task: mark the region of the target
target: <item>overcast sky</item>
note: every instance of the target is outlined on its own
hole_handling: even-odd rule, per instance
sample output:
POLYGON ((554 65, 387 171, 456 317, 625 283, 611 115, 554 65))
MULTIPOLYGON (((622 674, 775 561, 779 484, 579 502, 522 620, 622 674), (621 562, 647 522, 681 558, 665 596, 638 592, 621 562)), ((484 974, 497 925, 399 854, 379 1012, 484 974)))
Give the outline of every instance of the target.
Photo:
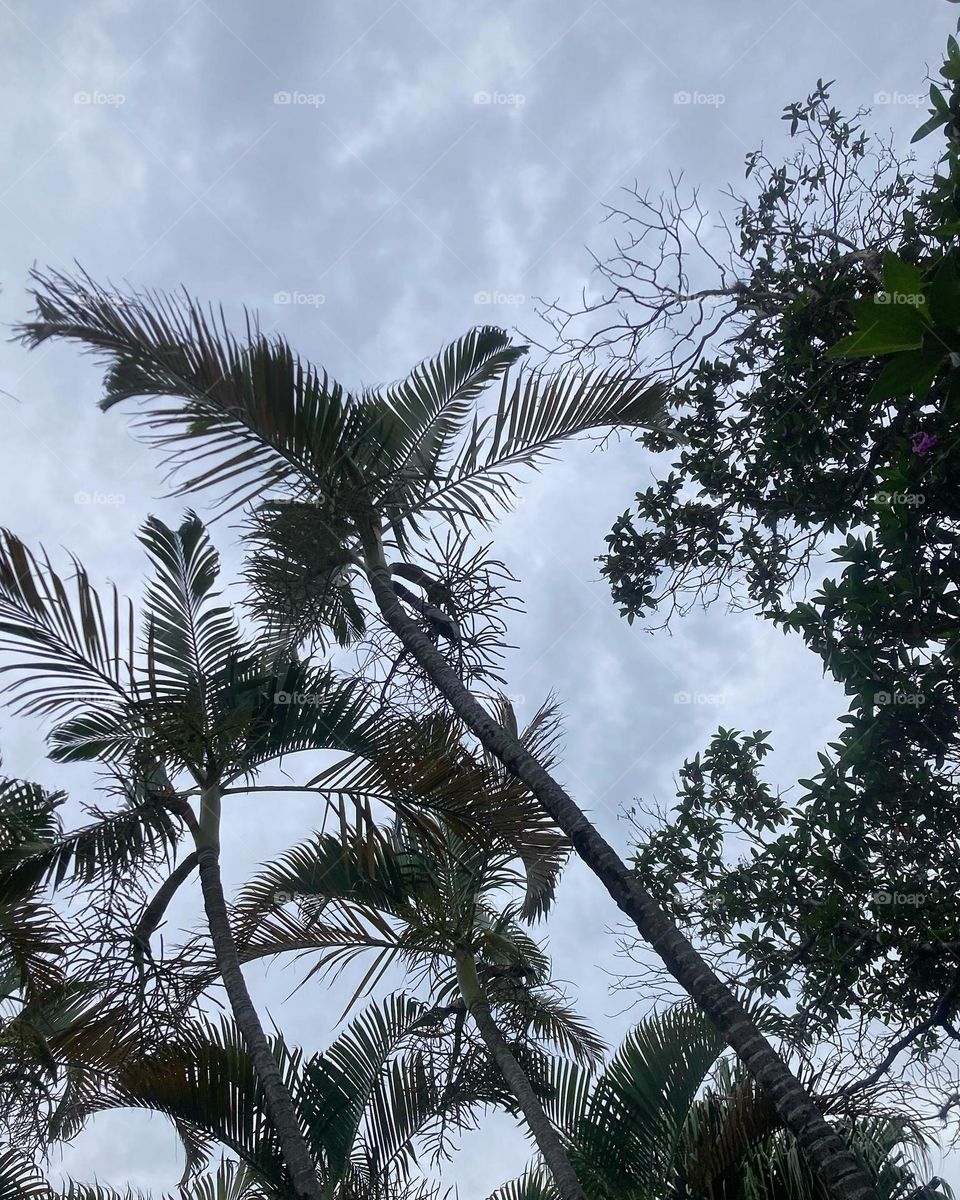
MULTIPOLYGON (((602 208, 633 182, 654 192, 682 170, 712 204, 722 184, 741 180, 743 155, 763 140, 773 152, 784 137, 781 108, 829 78, 840 108, 874 105, 874 121, 906 142, 925 111, 916 98, 957 13, 941 0, 684 0, 673 5, 607 0, 395 0, 168 0, 160 5, 118 0, 0 0, 4 52, 0 216, 0 317, 10 323, 26 315, 26 275, 32 263, 67 268, 75 259, 94 275, 143 287, 186 287, 235 311, 246 304, 349 386, 389 381, 477 323, 535 328, 534 297, 574 300, 590 282, 588 250, 610 245, 602 208)), ((614 518, 651 477, 653 463, 628 442, 601 456, 577 449, 531 482, 498 534, 498 551, 519 575, 527 609, 511 630, 510 689, 528 716, 551 688, 563 699, 569 726, 563 778, 625 853, 630 839, 618 811, 634 799, 669 801, 676 768, 719 724, 772 730, 777 781, 809 774, 843 704, 810 655, 752 619, 711 612, 654 638, 618 619, 594 562, 614 518), (682 691, 713 697, 714 703, 677 704, 682 691)), ((30 542, 75 551, 97 577, 136 593, 143 563, 134 533, 148 511, 175 521, 181 506, 166 499, 153 454, 133 442, 122 417, 97 413, 98 372, 69 346, 32 352, 5 343, 0 348, 0 520, 30 542)), ((574 866, 565 878, 549 937, 556 971, 612 1044, 635 1018, 607 988, 618 968, 610 902, 587 873, 574 866)), ((93 1122, 62 1163, 79 1178, 171 1188, 182 1170, 175 1137, 162 1120, 118 1113, 93 1122)), ((224 840, 225 873, 235 886, 264 858, 310 833, 314 814, 304 801, 264 802, 232 806, 224 840)), ((276 968, 250 974, 258 999, 290 1036, 312 1050, 327 1044, 340 1006, 315 988, 284 1001, 298 976, 276 968)), ((472 1200, 523 1168, 529 1148, 504 1117, 469 1139, 444 1178, 472 1200)), ((46 764, 39 729, 3 715, 0 736, 8 771, 85 789, 85 779, 46 764)), ((197 890, 185 895, 175 915, 189 923, 199 914, 197 890)), ((227 549, 235 534, 223 525, 217 537, 227 549)))

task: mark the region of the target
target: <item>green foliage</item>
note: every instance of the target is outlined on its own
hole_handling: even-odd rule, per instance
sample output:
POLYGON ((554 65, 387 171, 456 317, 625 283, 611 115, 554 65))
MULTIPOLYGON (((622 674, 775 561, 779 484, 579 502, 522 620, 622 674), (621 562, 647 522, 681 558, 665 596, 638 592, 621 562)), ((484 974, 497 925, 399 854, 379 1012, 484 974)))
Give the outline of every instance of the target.
MULTIPOLYGON (((878 1019, 901 1031, 857 1050, 884 1068, 886 1050, 909 1047, 922 1059, 955 1049, 960 935, 956 839, 960 749, 960 597, 957 443, 960 432, 960 163, 955 115, 960 111, 960 57, 951 38, 942 86, 931 89, 935 113, 919 135, 942 128, 948 140, 938 175, 916 180, 905 163, 829 106, 826 86, 786 112, 801 150, 782 167, 757 154, 747 161, 755 191, 737 214, 741 284, 720 322, 728 336, 720 350, 709 349, 681 380, 675 428, 684 447, 671 473, 638 497, 636 514, 623 514, 609 537, 604 569, 627 620, 689 607, 725 594, 804 640, 850 699, 837 736, 819 756, 819 770, 785 803, 763 780, 769 733, 720 729, 705 752, 682 765, 678 806, 637 853, 637 869, 656 896, 686 927, 713 944, 732 946, 745 969, 744 981, 764 995, 800 998, 796 1029, 812 1037, 850 1021, 878 1019), (798 599, 793 584, 832 549, 826 579, 798 599)), ((647 445, 662 450, 664 439, 649 434, 647 445)))
MULTIPOLYGON (((826 1200, 826 1192, 805 1167, 792 1139, 784 1133, 775 1114, 746 1076, 732 1069, 723 1055, 723 1044, 704 1017, 685 1003, 643 1020, 604 1068, 595 1074, 569 1064, 556 1064, 550 1081, 555 1095, 549 1115, 560 1130, 589 1200, 715 1200, 719 1197, 748 1197, 752 1200, 826 1200)), ((949 1200, 953 1192, 939 1179, 920 1186, 926 1140, 909 1122, 871 1111, 869 1104, 838 1114, 873 1177, 880 1200, 905 1200, 909 1197, 949 1200)), ((542 1168, 534 1167, 496 1192, 490 1200, 553 1200, 555 1192, 542 1168)))

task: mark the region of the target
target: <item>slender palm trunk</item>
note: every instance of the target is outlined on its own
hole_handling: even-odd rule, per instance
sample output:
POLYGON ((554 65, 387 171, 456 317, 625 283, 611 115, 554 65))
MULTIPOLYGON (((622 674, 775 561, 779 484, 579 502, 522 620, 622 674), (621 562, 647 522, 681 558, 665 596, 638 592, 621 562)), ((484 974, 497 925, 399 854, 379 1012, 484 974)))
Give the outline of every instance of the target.
POLYGON ((501 1034, 482 989, 473 956, 467 950, 456 950, 457 977, 462 998, 489 1052, 505 1081, 518 1102, 542 1156, 555 1182, 560 1200, 587 1200, 560 1140, 526 1074, 501 1034))
POLYGON ((322 1200, 322 1188, 291 1097, 247 989, 228 915, 220 868, 219 849, 219 795, 212 789, 207 789, 202 796, 199 835, 196 835, 198 868, 205 910, 217 967, 228 997, 233 1017, 249 1053, 254 1072, 263 1091, 267 1110, 278 1135, 282 1155, 290 1175, 296 1196, 305 1200, 322 1200))
POLYGON ((377 605, 386 623, 482 745, 531 790, 620 909, 632 920, 643 938, 653 947, 677 982, 704 1011, 759 1084, 802 1149, 812 1167, 838 1200, 876 1200, 876 1193, 863 1165, 824 1118, 806 1091, 758 1029, 741 1004, 637 879, 563 788, 512 734, 495 722, 464 685, 443 656, 404 610, 393 589, 389 571, 377 544, 367 549, 367 574, 377 605))

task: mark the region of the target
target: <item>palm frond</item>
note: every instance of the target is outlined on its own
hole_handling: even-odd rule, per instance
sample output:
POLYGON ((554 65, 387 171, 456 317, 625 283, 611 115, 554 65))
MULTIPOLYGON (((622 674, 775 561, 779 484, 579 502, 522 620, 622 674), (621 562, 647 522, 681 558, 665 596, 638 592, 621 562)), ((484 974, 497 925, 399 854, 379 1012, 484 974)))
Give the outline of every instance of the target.
MULTIPOLYGON (((282 1189, 289 1185, 276 1132, 268 1116, 260 1087, 248 1055, 235 1028, 228 1021, 217 1024, 203 1022, 182 1029, 176 1041, 155 1052, 130 1060, 119 1074, 116 1091, 103 1099, 102 1108, 133 1107, 164 1113, 193 1138, 195 1147, 215 1140, 238 1156, 259 1177, 282 1189)), ((278 1041, 273 1045, 286 1085, 296 1101, 300 1087, 300 1057, 278 1041)))
POLYGON ((52 841, 61 831, 61 824, 57 810, 66 800, 63 792, 51 792, 34 783, 13 777, 0 777, 0 870, 9 865, 34 843, 52 841))
POLYGON ((354 589, 353 555, 349 548, 353 535, 351 524, 335 507, 321 501, 273 500, 254 506, 246 538, 249 548, 245 573, 251 592, 248 604, 255 617, 266 627, 267 635, 284 645, 299 645, 314 637, 322 640, 328 632, 339 645, 349 645, 365 633, 366 617, 354 589))
POLYGON ((496 1189, 486 1200, 556 1200, 556 1188, 549 1173, 544 1168, 535 1168, 527 1171, 522 1175, 496 1189))
POLYGON ((307 1124, 316 1152, 320 1149, 334 1179, 344 1176, 352 1159, 375 1157, 380 1172, 397 1171, 402 1175, 409 1164, 413 1138, 437 1110, 438 1095, 418 1055, 396 1056, 412 1033, 425 1022, 426 1009, 419 1001, 397 993, 370 1007, 350 1023, 328 1050, 310 1060, 304 1068, 304 1110, 309 1113, 307 1124))
POLYGON ((303 751, 334 750, 349 754, 372 753, 377 745, 377 726, 365 695, 354 680, 344 679, 330 668, 292 661, 264 665, 255 660, 240 664, 220 680, 214 680, 213 703, 219 718, 217 725, 221 755, 229 745, 234 774, 246 772, 269 761, 281 761, 284 757, 303 751))
POLYGON ((108 363, 103 408, 136 396, 148 402, 140 423, 148 439, 168 452, 167 464, 178 473, 193 465, 180 490, 226 489, 222 503, 234 507, 274 489, 336 505, 348 519, 378 508, 401 542, 422 515, 434 514, 460 525, 469 516, 485 524, 507 498, 518 469, 535 466, 561 442, 590 432, 649 426, 659 421, 666 401, 663 387, 621 369, 549 374, 540 369, 519 373, 511 383, 508 368, 527 348, 511 346, 504 332, 488 326, 471 332, 416 369, 404 383, 355 397, 297 358, 283 339, 263 336, 249 315, 243 342, 228 331, 222 313, 206 312, 187 296, 152 293, 118 296, 80 273, 76 278, 52 272, 34 274, 37 317, 20 328, 24 340, 33 346, 51 338, 76 340, 108 363), (469 405, 499 376, 503 385, 495 414, 469 420, 469 405))
POLYGON ((132 606, 113 589, 105 604, 90 583, 87 572, 79 562, 73 559, 73 580, 66 580, 56 572, 46 555, 35 556, 10 530, 0 530, 0 649, 14 655, 16 660, 0 669, 4 673, 14 672, 14 679, 2 692, 12 696, 16 710, 26 715, 70 715, 102 710, 111 714, 130 705, 136 696, 133 680, 134 639, 132 606))
POLYGON ((155 571, 145 597, 145 645, 151 697, 169 697, 195 694, 205 709, 208 681, 219 677, 240 651, 239 630, 230 607, 212 604, 217 594, 213 591, 219 572, 219 558, 200 519, 190 511, 178 529, 172 530, 156 517, 150 517, 140 531, 140 541, 146 548, 155 571))
POLYGON ((568 843, 523 784, 466 743, 464 729, 456 719, 441 711, 418 717, 383 719, 376 728, 373 750, 337 763, 308 782, 343 806, 352 802, 384 802, 414 826, 425 818, 437 818, 469 840, 488 842, 503 857, 515 856, 522 864, 528 885, 520 916, 531 920, 543 915, 552 903, 556 883, 569 852, 568 843))
POLYGON ((422 479, 419 497, 405 509, 393 515, 395 524, 429 512, 460 526, 470 518, 485 526, 508 503, 520 469, 537 467, 559 444, 592 432, 609 432, 620 428, 633 429, 658 425, 665 411, 666 393, 662 385, 637 376, 633 371, 618 368, 576 372, 568 370, 552 374, 538 369, 519 373, 512 383, 507 375, 503 379, 497 410, 491 418, 477 419, 448 467, 422 479))
POLYGON ((0 1200, 55 1200, 47 1182, 35 1166, 12 1148, 0 1151, 0 1200))
POLYGON ((606 1044, 591 1026, 569 1005, 550 993, 538 989, 530 995, 523 1007, 523 1013, 529 1032, 540 1041, 550 1043, 562 1054, 583 1066, 596 1065, 601 1062, 606 1051, 606 1044))
POLYGON ((103 875, 118 878, 145 865, 169 861, 182 831, 181 821, 155 797, 148 796, 116 812, 100 816, 98 820, 84 827, 61 834, 49 842, 39 842, 24 849, 18 861, 0 874, 0 901, 43 886, 59 887, 64 883, 88 883, 103 875))
POLYGON ((206 488, 226 489, 223 505, 234 509, 276 487, 301 491, 305 478, 321 493, 343 469, 343 456, 370 418, 362 405, 326 376, 301 361, 282 338, 263 335, 248 314, 244 341, 231 334, 221 311, 205 310, 185 293, 174 295, 153 292, 122 295, 93 281, 84 273, 35 272, 33 277, 37 317, 20 329, 25 342, 35 346, 53 338, 77 341, 108 365, 101 407, 108 409, 129 398, 142 398, 147 404, 137 424, 148 441, 164 450, 170 472, 181 474, 192 464, 193 471, 181 484, 178 495, 206 488))
POLYGON ((629 1035, 597 1081, 587 1112, 574 1133, 581 1156, 610 1181, 617 1181, 624 1190, 643 1181, 645 1187, 670 1176, 688 1115, 700 1088, 723 1048, 723 1041, 698 1010, 686 1003, 649 1017, 629 1035))
MULTIPOLYGON (((513 346, 505 330, 489 326, 476 328, 421 364, 403 382, 367 395, 373 406, 391 417, 398 428, 371 456, 368 452, 361 461, 375 481, 376 493, 391 512, 417 502, 425 481, 435 479, 444 472, 458 436, 467 428, 477 397, 527 352, 528 346, 513 346)), ((393 529, 402 542, 404 535, 402 523, 396 523, 393 529)))

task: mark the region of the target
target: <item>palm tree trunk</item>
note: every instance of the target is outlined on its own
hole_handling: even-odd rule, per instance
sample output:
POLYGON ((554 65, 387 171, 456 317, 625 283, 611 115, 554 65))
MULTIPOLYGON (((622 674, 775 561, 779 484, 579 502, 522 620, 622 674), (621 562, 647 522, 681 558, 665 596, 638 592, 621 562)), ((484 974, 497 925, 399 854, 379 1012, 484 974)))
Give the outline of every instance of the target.
POLYGON ((505 1081, 518 1102, 542 1156, 555 1182, 560 1200, 587 1200, 561 1142, 527 1076, 500 1032, 482 989, 473 956, 466 950, 458 949, 455 954, 458 981, 462 998, 486 1046, 505 1081))
POLYGON ((569 795, 512 734, 495 722, 468 690, 440 652, 405 611, 397 597, 379 544, 366 550, 366 572, 382 618, 482 745, 528 786, 617 905, 630 918, 686 993, 701 1007, 773 1103, 785 1126, 792 1132, 810 1164, 838 1200, 876 1200, 876 1192, 863 1165, 824 1118, 810 1096, 759 1030, 738 1000, 636 878, 569 795))
POLYGON ((302 1132, 295 1108, 246 986, 227 910, 220 869, 219 846, 219 795, 215 789, 206 789, 201 800, 200 830, 195 834, 199 875, 205 910, 217 967, 228 997, 233 1017, 248 1051, 255 1074, 264 1094, 266 1108, 277 1133, 283 1158, 290 1175, 296 1197, 306 1200, 322 1200, 322 1189, 312 1157, 302 1132))

